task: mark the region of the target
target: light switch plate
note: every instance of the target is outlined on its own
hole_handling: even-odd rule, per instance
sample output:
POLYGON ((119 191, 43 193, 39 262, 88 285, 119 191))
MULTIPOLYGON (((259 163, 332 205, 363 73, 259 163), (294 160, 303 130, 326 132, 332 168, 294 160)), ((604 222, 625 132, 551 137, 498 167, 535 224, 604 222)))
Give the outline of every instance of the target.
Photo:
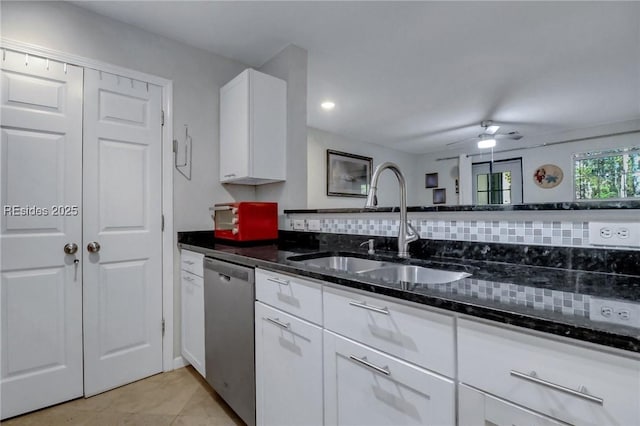
POLYGON ((593 245, 609 246, 640 247, 640 222, 589 222, 589 243, 593 245))
POLYGON ((296 230, 304 230, 305 228, 305 220, 301 219, 294 219, 293 222, 293 229, 296 230))

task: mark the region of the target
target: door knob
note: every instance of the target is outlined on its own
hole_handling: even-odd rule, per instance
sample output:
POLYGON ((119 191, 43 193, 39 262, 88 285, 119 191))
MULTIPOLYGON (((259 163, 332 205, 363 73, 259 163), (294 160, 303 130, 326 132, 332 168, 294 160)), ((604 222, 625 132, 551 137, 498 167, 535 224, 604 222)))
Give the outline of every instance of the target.
POLYGON ((77 252, 78 248, 77 244, 73 243, 66 243, 63 249, 66 254, 74 254, 77 252))
POLYGON ((95 253, 99 252, 101 247, 99 243, 95 241, 91 242, 87 245, 87 250, 91 253, 95 253))

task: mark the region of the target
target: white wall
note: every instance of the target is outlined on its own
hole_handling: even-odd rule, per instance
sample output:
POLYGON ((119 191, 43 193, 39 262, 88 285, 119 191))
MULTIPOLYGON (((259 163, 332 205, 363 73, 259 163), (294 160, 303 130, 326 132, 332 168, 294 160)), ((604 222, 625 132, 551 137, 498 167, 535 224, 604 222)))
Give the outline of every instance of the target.
MULTIPOLYGON (((307 157, 308 179, 307 208, 345 208, 352 207, 359 208, 364 206, 365 202, 364 198, 326 196, 326 150, 330 149, 373 158, 373 169, 379 164, 388 161, 398 164, 405 177, 409 182, 414 173, 415 161, 411 154, 376 145, 355 141, 339 135, 309 127, 307 143, 307 157)), ((378 194, 379 206, 399 206, 399 192, 397 180, 392 172, 386 170, 379 179, 378 194)), ((407 193, 408 205, 416 205, 416 191, 413 183, 408 183, 408 189, 407 193)))
MULTIPOLYGON (((174 86, 174 100, 173 121, 175 137, 182 141, 184 137, 184 124, 188 124, 190 133, 193 138, 193 177, 190 182, 174 171, 174 227, 176 231, 197 230, 213 228, 208 209, 213 203, 231 201, 235 199, 255 199, 254 187, 235 186, 226 188, 219 183, 218 162, 218 99, 219 87, 246 68, 243 64, 150 33, 94 13, 68 3, 50 2, 13 2, 1 1, 1 37, 29 43, 106 62, 173 80, 174 86)), ((174 334, 174 351, 177 356, 180 352, 180 307, 178 251, 176 247, 174 306, 175 321, 174 334)))
POLYGON ((307 130, 306 126, 307 114, 307 50, 293 45, 289 45, 258 69, 260 71, 282 79, 287 82, 287 112, 286 181, 258 186, 256 188, 256 199, 260 201, 277 201, 280 214, 285 209, 304 208, 306 203, 307 185, 307 130))
MULTIPOLYGON (((494 154, 494 160, 522 157, 523 161, 523 203, 565 202, 574 200, 573 175, 573 154, 589 152, 596 152, 610 149, 640 146, 640 133, 598 138, 536 148, 519 150, 494 154), (545 164, 555 164, 563 170, 564 176, 563 181, 556 188, 546 189, 538 187, 533 180, 533 176, 536 169, 545 164)), ((447 188, 447 198, 448 204, 456 204, 458 199, 453 197, 449 203, 450 188, 454 188, 454 179, 449 172, 457 168, 458 159, 437 161, 436 158, 449 157, 458 153, 445 152, 433 154, 425 154, 418 158, 417 174, 435 171, 443 171, 439 177, 447 180, 439 184, 447 188)), ((558 141, 631 130, 640 128, 640 120, 633 120, 628 122, 616 123, 586 130, 578 130, 556 135, 551 139, 528 142, 533 145, 540 143, 558 141)), ((485 155, 473 157, 473 162, 490 161, 491 156, 488 151, 485 155)), ((431 198, 420 198, 417 204, 426 205, 431 203, 431 198)))

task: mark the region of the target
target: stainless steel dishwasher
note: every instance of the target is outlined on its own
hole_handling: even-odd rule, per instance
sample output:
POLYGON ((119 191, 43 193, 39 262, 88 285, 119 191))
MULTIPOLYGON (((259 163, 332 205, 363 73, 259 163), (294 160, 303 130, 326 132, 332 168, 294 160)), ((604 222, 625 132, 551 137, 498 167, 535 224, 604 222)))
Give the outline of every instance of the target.
POLYGON ((229 405, 248 426, 255 426, 255 414, 254 320, 255 282, 254 269, 216 260, 206 257, 204 261, 205 336, 205 352, 206 380, 213 388, 229 405))

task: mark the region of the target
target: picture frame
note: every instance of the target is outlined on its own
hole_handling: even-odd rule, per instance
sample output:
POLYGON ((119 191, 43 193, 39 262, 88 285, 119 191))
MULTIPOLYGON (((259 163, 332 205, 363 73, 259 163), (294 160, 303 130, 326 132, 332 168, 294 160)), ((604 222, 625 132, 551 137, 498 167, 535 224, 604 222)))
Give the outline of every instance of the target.
POLYGON ((445 204, 446 202, 446 188, 438 188, 433 190, 433 204, 445 204))
POLYGON ((333 150, 327 149, 326 160, 326 190, 327 196, 352 197, 365 198, 367 197, 371 180, 372 166, 372 158, 333 150))
POLYGON ((437 172, 435 173, 429 173, 425 174, 425 188, 437 188, 438 186, 438 174, 437 172))

